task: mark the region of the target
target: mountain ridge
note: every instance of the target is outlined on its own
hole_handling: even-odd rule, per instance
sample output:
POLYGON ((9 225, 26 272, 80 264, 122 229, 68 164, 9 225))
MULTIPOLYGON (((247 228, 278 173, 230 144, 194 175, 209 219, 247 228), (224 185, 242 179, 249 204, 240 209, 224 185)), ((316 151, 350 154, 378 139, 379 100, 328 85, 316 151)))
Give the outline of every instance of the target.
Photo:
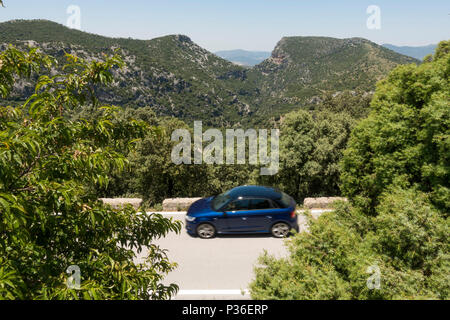
POLYGON ((363 38, 355 38, 339 39, 327 37, 285 37, 280 40, 273 51, 271 57, 249 71, 250 74, 261 72, 265 77, 258 78, 262 95, 269 96, 269 100, 277 99, 292 105, 302 105, 310 103, 312 98, 316 98, 327 92, 338 92, 348 90, 357 90, 365 92, 370 92, 374 90, 377 81, 381 80, 391 70, 396 66, 401 64, 418 63, 419 61, 409 57, 403 56, 363 38))
MULTIPOLYGON (((150 106, 159 115, 177 117, 187 121, 202 120, 208 125, 232 126, 248 123, 260 123, 294 109, 306 107, 323 94, 351 90, 369 92, 373 90, 377 81, 383 77, 396 65, 408 63, 418 63, 417 60, 401 55, 361 38, 339 39, 324 37, 285 37, 280 40, 268 59, 251 68, 238 66, 197 45, 187 35, 169 35, 148 40, 125 38, 111 38, 70 29, 60 24, 46 20, 17 20, 0 24, 0 50, 4 50, 8 42, 24 48, 30 45, 35 46, 63 61, 65 51, 87 59, 101 59, 102 53, 112 53, 117 47, 122 50, 127 65, 123 71, 117 72, 115 85, 107 90, 98 89, 102 101, 123 106, 136 107, 150 106)), ((18 90, 12 100, 19 100, 25 96, 24 91, 18 90)), ((28 90, 33 88, 30 82, 28 90)))
POLYGON ((423 58, 429 54, 433 54, 436 48, 437 48, 437 44, 432 44, 424 46, 398 46, 391 44, 385 44, 381 45, 398 53, 412 57, 419 60, 423 60, 423 58))

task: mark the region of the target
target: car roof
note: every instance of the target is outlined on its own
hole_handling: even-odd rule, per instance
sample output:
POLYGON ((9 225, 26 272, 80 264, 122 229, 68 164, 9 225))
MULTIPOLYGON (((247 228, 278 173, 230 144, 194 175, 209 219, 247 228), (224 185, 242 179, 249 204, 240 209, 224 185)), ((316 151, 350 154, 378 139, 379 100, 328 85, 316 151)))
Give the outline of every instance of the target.
POLYGON ((231 189, 229 193, 230 198, 235 199, 241 197, 260 197, 272 199, 277 199, 281 198, 281 192, 275 188, 262 186, 253 186, 242 186, 231 189))

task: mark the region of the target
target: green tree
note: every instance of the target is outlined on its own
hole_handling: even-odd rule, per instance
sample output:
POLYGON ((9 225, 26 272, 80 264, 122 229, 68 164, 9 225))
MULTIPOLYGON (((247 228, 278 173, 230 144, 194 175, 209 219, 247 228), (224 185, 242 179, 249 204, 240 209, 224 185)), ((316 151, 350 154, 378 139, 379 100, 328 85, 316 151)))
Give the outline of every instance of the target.
POLYGON ((448 299, 450 295, 450 246, 448 240, 450 229, 448 218, 450 196, 449 191, 449 140, 449 121, 450 117, 449 98, 450 55, 448 41, 440 44, 433 58, 419 66, 412 65, 398 67, 384 80, 379 83, 371 104, 371 111, 368 118, 360 122, 353 131, 342 161, 342 176, 344 194, 348 195, 352 202, 339 204, 335 211, 324 214, 316 221, 309 219, 309 232, 296 235, 288 243, 290 255, 282 260, 265 254, 259 259, 263 266, 255 268, 256 278, 250 285, 252 297, 258 299, 448 299), (380 286, 375 288, 368 285, 372 278, 371 270, 379 270, 380 286))
POLYGON ((280 170, 277 175, 256 178, 260 184, 277 185, 300 202, 307 196, 324 196, 339 195, 339 176, 340 172, 338 163, 341 159, 353 126, 357 121, 346 112, 336 113, 328 110, 312 111, 300 110, 287 114, 282 120, 280 132, 280 170))
POLYGON ((422 191, 430 194, 433 203, 445 211, 450 212, 450 106, 450 86, 449 82, 450 64, 448 49, 448 42, 442 42, 437 50, 433 61, 424 63, 419 66, 413 65, 399 66, 384 80, 379 83, 371 105, 372 111, 367 119, 363 120, 354 130, 343 160, 342 188, 344 193, 369 210, 375 208, 379 203, 379 197, 387 187, 394 183, 406 188, 416 186, 422 191))
MULTIPOLYGON (((149 107, 135 108, 127 108, 119 110, 115 118, 112 122, 114 126, 119 125, 124 122, 138 120, 145 124, 146 128, 143 138, 136 142, 137 148, 130 149, 123 143, 119 151, 127 157, 124 168, 119 172, 116 170, 109 170, 108 174, 109 180, 108 185, 96 186, 95 191, 98 197, 124 197, 135 196, 148 198, 148 190, 144 189, 140 182, 140 169, 144 167, 153 165, 151 161, 144 163, 143 158, 137 159, 135 154, 139 154, 142 150, 141 145, 143 140, 147 140, 151 143, 156 144, 160 141, 163 129, 160 125, 160 119, 157 118, 155 112, 149 107)), ((72 120, 87 119, 94 120, 100 116, 99 112, 93 112, 88 108, 83 108, 72 113, 70 116, 72 120)), ((161 187, 158 185, 154 185, 155 188, 161 187)))
POLYGON ((206 165, 177 165, 172 162, 171 157, 172 148, 178 143, 171 141, 172 132, 177 129, 190 129, 182 120, 174 118, 168 118, 159 120, 158 132, 154 135, 148 135, 139 142, 135 152, 131 153, 129 157, 133 174, 133 180, 139 191, 147 202, 151 204, 160 204, 165 198, 180 197, 191 197, 202 196, 206 191, 204 187, 207 181, 206 165))
POLYGON ((144 135, 147 127, 140 121, 116 121, 118 108, 100 105, 95 95, 95 88, 112 83, 112 70, 122 67, 122 62, 118 56, 104 57, 103 61, 86 62, 71 55, 66 55, 67 61, 62 73, 51 77, 46 75, 55 62, 52 58, 41 54, 37 51, 23 52, 11 47, 0 54, 0 93, 4 98, 8 95, 17 79, 35 74, 40 74, 34 93, 26 103, 18 107, 0 107, 0 298, 9 299, 165 299, 176 292, 177 286, 173 284, 166 286, 161 283, 162 277, 176 266, 167 259, 165 251, 152 243, 153 238, 163 236, 172 231, 180 231, 180 225, 159 215, 140 215, 131 207, 116 211, 98 201, 92 187, 108 184, 108 172, 123 169, 126 159, 120 151, 125 147, 133 149, 134 140, 144 135), (81 273, 81 286, 79 290, 69 288, 66 284, 66 269, 72 265, 79 266, 81 273), (83 106, 99 113, 97 118, 90 120, 86 119, 72 120, 68 117, 69 110, 83 106), (136 251, 140 253, 145 246, 150 252, 142 263, 135 263, 136 251))
POLYGON ((359 120, 367 117, 370 109, 370 103, 372 95, 365 92, 344 91, 337 94, 328 94, 324 96, 322 100, 315 109, 320 110, 326 110, 331 111, 335 113, 346 113, 350 115, 354 118, 359 120))

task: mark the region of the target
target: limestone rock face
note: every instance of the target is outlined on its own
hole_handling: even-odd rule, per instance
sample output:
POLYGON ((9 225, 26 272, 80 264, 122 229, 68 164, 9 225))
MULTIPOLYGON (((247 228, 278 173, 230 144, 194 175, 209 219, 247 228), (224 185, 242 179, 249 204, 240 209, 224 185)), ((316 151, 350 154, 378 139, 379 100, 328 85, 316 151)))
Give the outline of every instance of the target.
POLYGON ((347 201, 347 199, 346 198, 338 197, 321 197, 317 198, 305 198, 304 201, 304 207, 308 208, 309 209, 322 209, 333 208, 333 203, 336 201, 347 201))
POLYGON ((163 202, 163 211, 187 211, 190 205, 201 198, 172 198, 170 199, 165 199, 163 202))

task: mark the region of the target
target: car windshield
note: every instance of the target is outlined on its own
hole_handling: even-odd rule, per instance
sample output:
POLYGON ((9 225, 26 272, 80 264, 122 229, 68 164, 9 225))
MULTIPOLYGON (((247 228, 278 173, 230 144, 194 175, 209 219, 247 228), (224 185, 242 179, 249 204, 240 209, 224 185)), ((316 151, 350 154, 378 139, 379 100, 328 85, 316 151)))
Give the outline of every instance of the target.
POLYGON ((222 208, 225 204, 229 202, 230 198, 228 194, 229 194, 229 191, 226 192, 221 194, 217 196, 215 196, 211 203, 212 205, 213 210, 217 211, 222 208))

